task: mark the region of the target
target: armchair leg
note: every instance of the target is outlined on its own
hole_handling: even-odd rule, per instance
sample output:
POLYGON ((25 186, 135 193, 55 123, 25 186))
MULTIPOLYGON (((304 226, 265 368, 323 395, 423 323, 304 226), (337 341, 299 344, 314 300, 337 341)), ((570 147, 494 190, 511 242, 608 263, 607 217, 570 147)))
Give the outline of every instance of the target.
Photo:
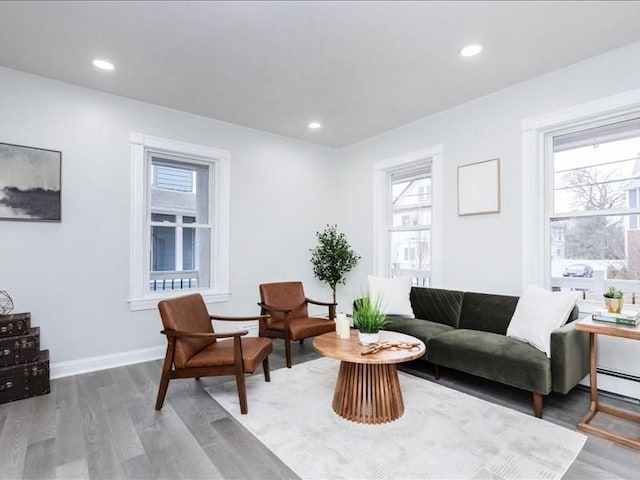
POLYGON ((265 379, 265 382, 270 382, 270 371, 269 362, 269 358, 267 355, 263 361, 263 371, 265 379))
POLYGON ((247 394, 245 380, 244 372, 236 373, 236 380, 239 399, 241 414, 245 414, 248 412, 247 399, 247 394))
POLYGON ((304 339, 300 339, 299 342, 300 345, 303 345, 304 343, 304 339))
POLYGON ((163 373, 159 387, 155 408, 158 412, 162 408, 166 394, 169 382, 169 376, 167 372, 167 374, 163 373))
POLYGON ((287 338, 284 339, 285 344, 285 348, 286 364, 287 368, 291 368, 292 364, 291 359, 291 349, 290 340, 287 338))
POLYGON ((434 365, 434 375, 436 380, 439 380, 440 378, 440 370, 438 365, 434 365))
POLYGON ((173 352, 173 344, 169 343, 163 366, 160 384, 155 407, 156 410, 160 410, 162 408, 167 390, 171 375, 171 371, 173 352))
POLYGON ((168 387, 169 382, 170 378, 170 371, 165 371, 163 370, 156 402, 155 410, 159 411, 162 408, 168 387))

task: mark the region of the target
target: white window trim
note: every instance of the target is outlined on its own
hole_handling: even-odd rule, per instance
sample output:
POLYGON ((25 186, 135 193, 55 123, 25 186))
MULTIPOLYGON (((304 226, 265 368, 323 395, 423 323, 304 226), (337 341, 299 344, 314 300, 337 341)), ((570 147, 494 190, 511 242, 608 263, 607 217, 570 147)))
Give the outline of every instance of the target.
MULTIPOLYGON (((546 288, 550 288, 550 238, 549 225, 546 218, 551 193, 547 191, 549 168, 544 164, 552 146, 550 140, 551 134, 576 126, 640 113, 640 88, 541 116, 523 119, 521 124, 522 134, 522 235, 523 243, 522 266, 522 291, 531 283, 546 288)), ((591 306, 592 302, 581 302, 581 306, 591 306)))
POLYGON ((131 199, 130 278, 131 286, 129 303, 131 311, 156 309, 159 300, 189 293, 201 293, 206 303, 220 303, 228 301, 230 297, 229 286, 229 245, 230 169, 230 152, 220 149, 181 142, 132 132, 130 137, 131 145, 131 199), (210 273, 213 287, 169 292, 148 292, 144 286, 148 284, 149 262, 149 235, 147 231, 146 206, 147 175, 145 151, 149 149, 169 154, 186 156, 212 163, 214 167, 213 231, 210 273))
POLYGON ((389 277, 389 252, 386 228, 388 222, 389 208, 388 174, 397 169, 430 160, 431 164, 432 192, 431 243, 431 262, 430 285, 442 285, 442 216, 443 200, 442 145, 438 144, 401 155, 377 161, 373 165, 373 260, 373 275, 380 277, 389 277))

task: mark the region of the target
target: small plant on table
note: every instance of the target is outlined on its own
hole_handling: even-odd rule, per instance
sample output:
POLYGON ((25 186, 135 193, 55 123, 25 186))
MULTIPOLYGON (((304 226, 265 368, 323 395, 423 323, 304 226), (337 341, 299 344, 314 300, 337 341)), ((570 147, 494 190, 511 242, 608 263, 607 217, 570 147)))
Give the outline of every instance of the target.
POLYGON ((623 304, 623 297, 624 295, 622 291, 613 286, 609 286, 607 290, 604 294, 605 300, 605 304, 609 313, 621 313, 622 308, 623 304))

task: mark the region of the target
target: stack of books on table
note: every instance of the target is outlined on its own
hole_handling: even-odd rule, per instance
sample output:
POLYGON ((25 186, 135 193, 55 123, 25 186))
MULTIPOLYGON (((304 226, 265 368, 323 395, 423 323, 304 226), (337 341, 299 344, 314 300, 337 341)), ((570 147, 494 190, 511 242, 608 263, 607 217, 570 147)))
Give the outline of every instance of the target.
POLYGON ((610 313, 605 310, 600 311, 595 311, 592 315, 592 320, 597 321, 606 322, 624 325, 634 326, 638 325, 640 317, 640 312, 632 312, 610 313))

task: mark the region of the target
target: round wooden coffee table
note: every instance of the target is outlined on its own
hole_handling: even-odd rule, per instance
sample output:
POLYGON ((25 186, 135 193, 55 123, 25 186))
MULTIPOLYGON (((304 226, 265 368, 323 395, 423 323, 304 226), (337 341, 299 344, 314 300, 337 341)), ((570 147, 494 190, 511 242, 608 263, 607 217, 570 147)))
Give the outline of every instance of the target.
POLYGON ((334 411, 343 418, 359 423, 374 424, 390 422, 399 418, 405 411, 397 371, 396 364, 419 358, 424 355, 426 349, 424 343, 414 337, 396 332, 380 331, 380 342, 418 343, 413 349, 387 348, 373 354, 361 355, 368 347, 359 344, 357 330, 351 330, 350 339, 340 339, 334 331, 315 337, 313 341, 313 347, 319 354, 342 361, 341 362, 332 405, 334 411))

